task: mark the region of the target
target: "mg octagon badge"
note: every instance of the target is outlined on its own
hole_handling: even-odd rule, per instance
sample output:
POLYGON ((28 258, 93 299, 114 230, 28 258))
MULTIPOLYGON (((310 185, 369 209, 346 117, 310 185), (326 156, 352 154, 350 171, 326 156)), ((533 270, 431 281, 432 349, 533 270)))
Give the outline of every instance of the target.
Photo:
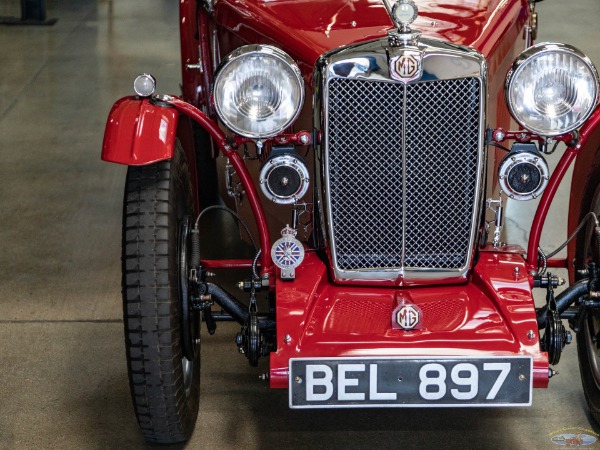
POLYGON ((405 83, 422 77, 422 57, 420 51, 405 50, 398 55, 390 58, 390 73, 392 78, 405 83))
POLYGON ((408 331, 421 329, 423 326, 423 314, 420 308, 409 300, 401 298, 392 314, 392 328, 408 331))

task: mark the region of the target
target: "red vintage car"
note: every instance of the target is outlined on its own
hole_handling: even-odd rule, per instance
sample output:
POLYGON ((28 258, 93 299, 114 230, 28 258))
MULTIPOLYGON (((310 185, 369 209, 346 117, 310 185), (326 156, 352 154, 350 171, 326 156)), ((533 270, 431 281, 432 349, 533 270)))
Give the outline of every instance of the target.
POLYGON ((593 418, 600 419, 599 281, 600 141, 597 70, 579 50, 562 43, 535 43, 537 17, 531 0, 357 1, 180 0, 182 95, 157 95, 155 78, 145 73, 134 80, 135 95, 117 100, 108 118, 101 158, 128 166, 123 211, 122 280, 127 357, 133 404, 146 440, 164 443, 184 441, 191 436, 199 407, 200 329, 204 325, 212 335, 219 320, 237 320, 241 328, 234 344, 253 366, 268 357, 270 387, 288 389, 290 408, 530 406, 533 388, 546 388, 570 335, 560 318, 567 319, 576 334, 584 390, 593 418), (569 214, 568 259, 558 259, 540 249, 540 236, 550 204, 564 175, 576 157, 569 214), (232 215, 255 250, 234 260, 228 255, 209 259, 202 251, 210 241, 225 237, 219 229, 200 233, 207 212, 217 209, 232 215), (527 249, 502 241, 503 205, 507 198, 522 201, 540 198, 527 249), (239 296, 226 291, 220 279, 229 270, 244 270, 239 296), (552 266, 570 269, 570 286, 555 296, 560 279, 550 273, 552 266), (556 169, 551 172, 544 157, 560 143, 566 147, 556 169), (535 309, 533 289, 544 290, 547 305, 535 309))

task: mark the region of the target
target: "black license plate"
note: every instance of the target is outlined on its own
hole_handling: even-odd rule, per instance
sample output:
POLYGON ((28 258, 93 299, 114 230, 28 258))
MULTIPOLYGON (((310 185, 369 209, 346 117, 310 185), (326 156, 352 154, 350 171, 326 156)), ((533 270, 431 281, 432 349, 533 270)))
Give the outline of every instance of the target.
POLYGON ((399 358, 356 358, 290 359, 289 398, 291 408, 392 407, 531 406, 533 369, 531 357, 447 358, 399 358))

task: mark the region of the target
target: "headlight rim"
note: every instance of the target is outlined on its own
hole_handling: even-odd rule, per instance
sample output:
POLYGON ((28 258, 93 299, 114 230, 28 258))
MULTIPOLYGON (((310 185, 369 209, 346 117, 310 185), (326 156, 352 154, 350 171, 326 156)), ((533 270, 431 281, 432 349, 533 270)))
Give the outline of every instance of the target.
POLYGON ((304 105, 305 97, 305 86, 301 71, 295 61, 284 51, 275 46, 264 44, 250 44, 239 47, 223 58, 215 70, 214 75, 211 92, 213 97, 213 104, 217 115, 226 127, 237 135, 248 138, 258 140, 271 138, 280 134, 297 120, 304 105), (250 133, 242 130, 234 124, 228 121, 217 99, 216 93, 224 73, 224 68, 229 64, 238 58, 256 55, 267 55, 276 58, 285 64, 290 68, 298 87, 299 95, 298 104, 294 113, 284 124, 274 129, 268 133, 250 133))
POLYGON ((520 125, 529 131, 545 137, 554 137, 566 134, 578 129, 586 122, 600 104, 600 76, 598 71, 591 59, 577 48, 568 44, 556 42, 544 42, 533 45, 519 54, 511 66, 505 78, 504 91, 505 101, 512 118, 520 125), (534 57, 538 57, 548 53, 564 53, 578 58, 591 72, 595 81, 595 94, 593 103, 586 114, 582 115, 579 120, 567 128, 559 131, 549 133, 545 131, 537 129, 519 118, 513 107, 510 97, 510 89, 513 81, 526 64, 534 57))

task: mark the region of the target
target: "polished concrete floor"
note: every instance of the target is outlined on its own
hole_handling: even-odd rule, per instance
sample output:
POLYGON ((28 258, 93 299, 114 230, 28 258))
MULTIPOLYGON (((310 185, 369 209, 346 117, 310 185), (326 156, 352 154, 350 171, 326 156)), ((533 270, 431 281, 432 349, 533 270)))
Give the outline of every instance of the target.
MULTIPOLYGON (((120 229, 124 168, 99 161, 105 119, 114 100, 130 93, 132 76, 143 71, 156 75, 161 92, 179 92, 177 2, 172 0, 47 0, 48 16, 60 19, 54 27, 0 27, 0 326, 0 448, 86 449, 144 448, 129 398, 122 330, 120 288, 120 229)), ((532 408, 510 409, 320 411, 289 411, 286 391, 272 391, 257 376, 267 368, 252 369, 232 344, 237 325, 220 324, 216 335, 203 337, 201 412, 189 448, 325 448, 440 448, 447 449, 484 448, 513 449, 555 448, 549 437, 567 428, 600 432, 588 415, 580 384, 574 343, 567 349, 548 390, 535 390, 532 408)), ((542 40, 563 40, 578 46, 600 64, 600 34, 597 27, 600 10, 599 0, 547 1, 538 4, 542 40)), ((552 231, 544 234, 543 245, 550 250, 565 237, 564 199, 551 215, 552 231)), ((510 205, 507 233, 511 241, 525 243, 526 227, 510 218, 531 215, 531 205, 510 205)), ((18 14, 17 1, 0 0, 0 16, 18 14)))

